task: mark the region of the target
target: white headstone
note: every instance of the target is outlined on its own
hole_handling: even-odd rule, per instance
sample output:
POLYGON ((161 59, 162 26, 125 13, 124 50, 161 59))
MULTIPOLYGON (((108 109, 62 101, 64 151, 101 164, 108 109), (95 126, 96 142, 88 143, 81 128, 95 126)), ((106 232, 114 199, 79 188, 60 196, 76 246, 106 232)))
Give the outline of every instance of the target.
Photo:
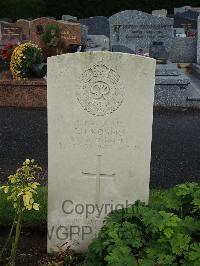
POLYGON ((166 17, 167 15, 167 10, 165 9, 162 9, 158 10, 154 10, 152 11, 152 15, 158 16, 162 16, 166 17))
POLYGON ((48 136, 49 179, 48 188, 48 251, 56 250, 57 245, 61 245, 67 242, 76 251, 83 252, 101 227, 103 219, 112 209, 126 207, 137 200, 148 202, 149 192, 149 186, 152 130, 154 90, 155 76, 155 60, 148 58, 128 54, 105 52, 88 52, 84 53, 67 54, 48 58, 48 136))
POLYGON ((197 63, 200 64, 200 15, 198 18, 198 25, 197 40, 197 63))

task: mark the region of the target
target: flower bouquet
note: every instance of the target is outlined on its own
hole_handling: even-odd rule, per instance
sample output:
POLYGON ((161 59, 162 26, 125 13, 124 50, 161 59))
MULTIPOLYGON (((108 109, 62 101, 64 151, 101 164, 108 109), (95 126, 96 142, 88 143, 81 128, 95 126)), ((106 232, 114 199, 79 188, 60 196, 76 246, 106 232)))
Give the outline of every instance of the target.
POLYGON ((40 48, 36 45, 30 42, 27 42, 16 47, 14 50, 11 58, 10 69, 12 73, 14 79, 18 79, 18 80, 23 79, 27 79, 32 76, 31 75, 31 67, 35 64, 40 64, 43 62, 43 58, 42 49, 40 48))
POLYGON ((8 45, 4 46, 0 52, 0 68, 3 70, 9 70, 11 57, 14 50, 14 46, 11 44, 6 44, 8 45))

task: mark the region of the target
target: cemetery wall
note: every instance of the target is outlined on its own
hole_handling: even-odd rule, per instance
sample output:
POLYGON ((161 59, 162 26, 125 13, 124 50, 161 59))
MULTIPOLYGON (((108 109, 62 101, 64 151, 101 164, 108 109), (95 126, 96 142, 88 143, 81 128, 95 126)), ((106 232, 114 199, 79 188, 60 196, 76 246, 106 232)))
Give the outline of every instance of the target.
POLYGON ((197 47, 197 38, 195 37, 188 37, 184 38, 174 38, 172 45, 170 56, 172 62, 177 63, 192 63, 196 62, 196 57, 197 51, 196 53, 197 47))
POLYGON ((0 78, 0 107, 24 107, 39 108, 37 107, 43 108, 47 106, 47 88, 46 81, 41 79, 39 80, 8 80, 1 80, 0 78))

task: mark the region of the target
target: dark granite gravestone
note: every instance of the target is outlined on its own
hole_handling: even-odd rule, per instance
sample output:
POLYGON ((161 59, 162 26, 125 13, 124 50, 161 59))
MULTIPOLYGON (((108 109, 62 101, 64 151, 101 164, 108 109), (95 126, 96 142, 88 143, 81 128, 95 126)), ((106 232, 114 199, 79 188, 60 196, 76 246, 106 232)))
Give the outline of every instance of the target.
POLYGON ((109 21, 106 17, 102 16, 95 16, 97 17, 92 17, 81 19, 78 21, 82 24, 88 26, 88 34, 91 35, 104 35, 108 37, 110 36, 109 21))
POLYGON ((183 13, 188 10, 191 10, 192 7, 190 6, 183 6, 181 7, 175 7, 174 10, 174 15, 176 15, 178 13, 183 13))
POLYGON ((153 58, 157 60, 157 63, 167 63, 167 61, 169 57, 169 53, 167 53, 167 52, 164 45, 163 46, 163 42, 153 42, 151 46, 150 45, 149 53, 149 57, 153 58))
POLYGON ((112 52, 119 52, 126 53, 135 54, 135 52, 131 49, 125 46, 121 45, 113 45, 112 48, 112 52))
POLYGON ((109 43, 109 38, 104 35, 88 35, 87 42, 86 52, 87 51, 109 51, 110 46, 109 43))
POLYGON ((175 37, 173 41, 170 56, 171 61, 175 63, 194 63, 196 62, 197 52, 197 38, 195 37, 187 37, 183 38, 179 37, 175 37))
POLYGON ((86 25, 80 24, 81 38, 81 45, 86 46, 87 42, 88 32, 88 27, 86 25))
POLYGON ((174 28, 185 28, 186 30, 193 29, 197 29, 197 21, 198 17, 200 14, 200 12, 195 11, 191 10, 188 10, 182 13, 176 13, 174 17, 174 28))
POLYGON ((139 49, 143 49, 145 52, 149 52, 149 48, 153 41, 158 41, 156 42, 162 41, 164 44, 168 52, 170 50, 173 37, 173 19, 164 17, 159 17, 135 10, 127 10, 118 13, 114 15, 109 18, 110 26, 110 37, 111 47, 114 45, 122 45, 127 47, 137 52, 139 49))

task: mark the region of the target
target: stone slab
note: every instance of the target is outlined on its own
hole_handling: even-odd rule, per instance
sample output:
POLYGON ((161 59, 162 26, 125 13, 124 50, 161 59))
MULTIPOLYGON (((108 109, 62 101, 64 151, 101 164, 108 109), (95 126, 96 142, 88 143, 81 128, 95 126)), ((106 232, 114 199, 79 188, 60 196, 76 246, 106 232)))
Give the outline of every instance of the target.
POLYGON ((170 62, 166 63, 168 64, 157 64, 156 67, 156 76, 177 76, 181 75, 181 73, 179 69, 178 70, 177 65, 170 62))

